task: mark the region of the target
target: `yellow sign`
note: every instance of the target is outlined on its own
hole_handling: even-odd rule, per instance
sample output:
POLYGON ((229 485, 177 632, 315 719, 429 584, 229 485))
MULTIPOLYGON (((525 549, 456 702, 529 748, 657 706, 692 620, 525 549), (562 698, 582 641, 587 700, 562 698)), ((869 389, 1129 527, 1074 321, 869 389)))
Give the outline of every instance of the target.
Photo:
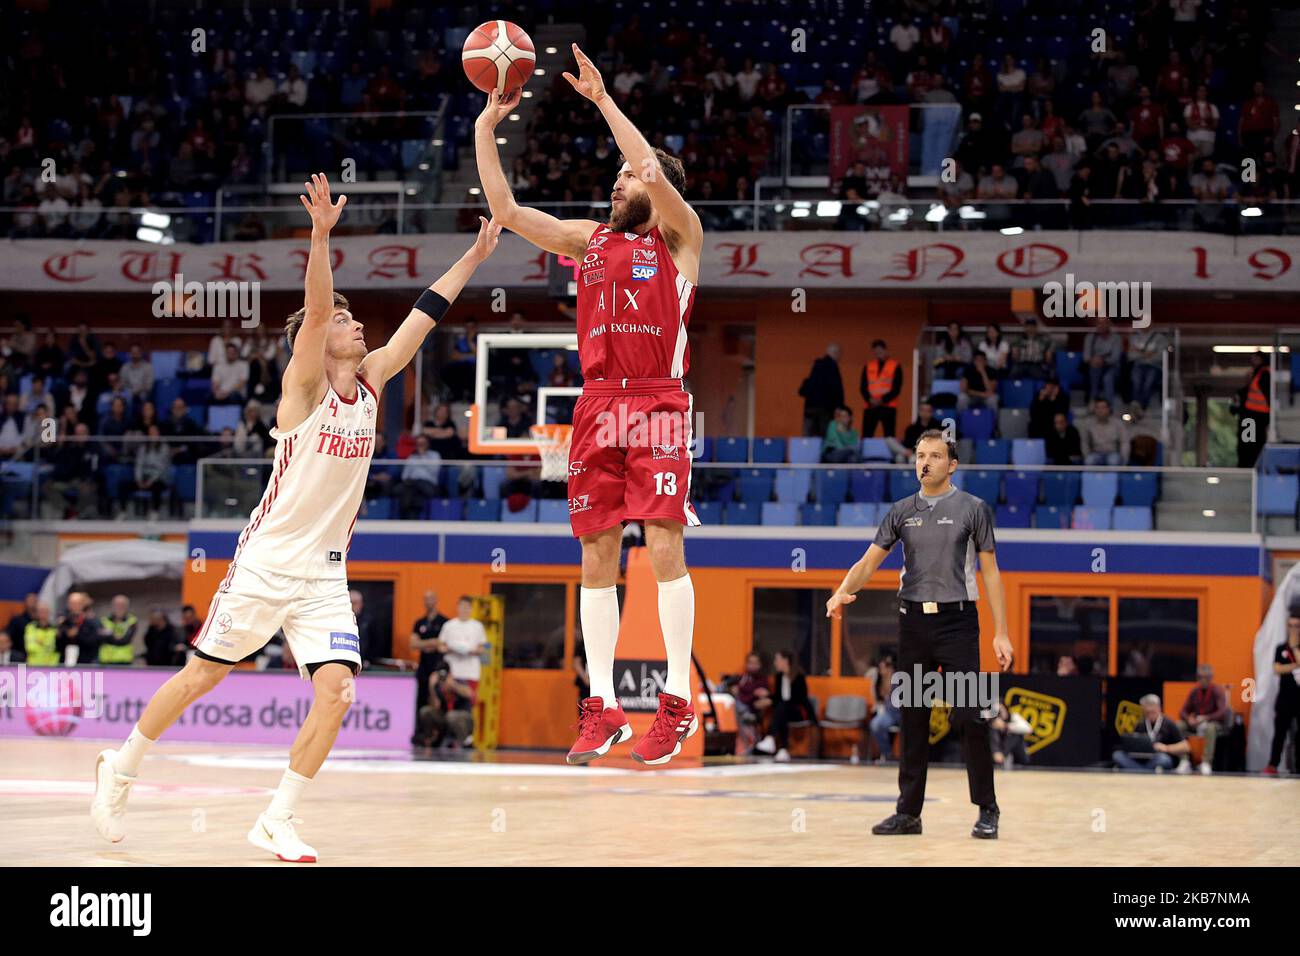
POLYGON ((498 595, 474 596, 472 617, 482 622, 487 638, 487 646, 482 650, 483 658, 480 680, 477 689, 474 720, 474 748, 480 751, 495 750, 498 744, 503 661, 503 599, 498 595))
POLYGON ((951 729, 950 717, 952 708, 946 702, 938 701, 931 707, 930 713, 929 732, 929 742, 931 747, 945 737, 951 729))
POLYGON ((1139 704, 1126 700, 1121 700, 1116 710, 1114 725, 1117 732, 1122 735, 1136 732, 1139 723, 1143 720, 1143 711, 1139 704))
POLYGON ((1031 732, 1025 737, 1026 753, 1032 754, 1060 738, 1067 710, 1065 701, 1040 692, 1012 686, 1004 696, 1004 703, 1010 713, 1019 715, 1031 726, 1031 732))

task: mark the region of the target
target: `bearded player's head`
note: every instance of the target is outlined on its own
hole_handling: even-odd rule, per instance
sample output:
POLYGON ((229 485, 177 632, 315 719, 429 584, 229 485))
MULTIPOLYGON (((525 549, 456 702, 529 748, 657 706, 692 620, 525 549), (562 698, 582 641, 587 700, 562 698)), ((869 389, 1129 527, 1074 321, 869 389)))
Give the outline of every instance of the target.
MULTIPOLYGON (((364 325, 353 317, 348 300, 341 294, 335 291, 333 310, 327 325, 325 348, 326 356, 338 362, 351 362, 359 365, 368 352, 363 333, 364 325)), ((305 317, 305 307, 290 315, 286 322, 285 334, 291 353, 295 339, 305 317)))
MULTIPOLYGON (((638 232, 648 224, 652 224, 654 209, 650 196, 639 170, 634 170, 625 160, 618 173, 611 195, 610 229, 616 232, 638 232)), ((655 174, 664 176, 679 194, 684 194, 685 174, 681 160, 656 147, 653 152, 661 170, 655 174)))

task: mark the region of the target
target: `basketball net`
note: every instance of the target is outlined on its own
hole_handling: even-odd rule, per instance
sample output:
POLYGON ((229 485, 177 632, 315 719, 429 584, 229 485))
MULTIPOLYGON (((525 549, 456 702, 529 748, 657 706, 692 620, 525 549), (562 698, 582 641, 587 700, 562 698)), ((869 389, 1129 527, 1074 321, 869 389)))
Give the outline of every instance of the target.
POLYGON ((569 454, 572 431, 572 426, 564 424, 535 424, 530 426, 530 433, 536 445, 538 454, 541 460, 540 478, 544 481, 567 482, 569 474, 569 454))

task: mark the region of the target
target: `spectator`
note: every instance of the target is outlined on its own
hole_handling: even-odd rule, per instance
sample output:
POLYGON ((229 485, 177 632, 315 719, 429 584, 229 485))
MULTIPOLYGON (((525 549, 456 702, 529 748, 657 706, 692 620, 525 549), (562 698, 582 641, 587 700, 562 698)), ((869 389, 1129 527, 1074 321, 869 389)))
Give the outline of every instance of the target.
POLYGON ((875 357, 864 365, 860 378, 860 393, 866 403, 863 415, 862 437, 870 438, 875 436, 877 424, 881 425, 885 438, 896 437, 897 401, 903 386, 903 367, 889 355, 886 341, 877 339, 871 344, 875 357))
POLYGON ((1133 400, 1133 410, 1140 413, 1148 407, 1153 397, 1161 391, 1162 381, 1162 360, 1169 347, 1170 342, 1168 334, 1159 329, 1146 328, 1134 334, 1130 340, 1131 384, 1133 400))
POLYGON ((914 49, 920 44, 920 32, 909 14, 904 12, 889 33, 889 42, 894 50, 894 69, 895 75, 901 75, 908 71, 914 61, 914 49))
POLYGON ((892 697, 893 676, 896 669, 895 661, 892 655, 883 655, 876 666, 873 683, 874 705, 874 712, 869 724, 869 732, 876 745, 878 753, 877 762, 884 763, 893 759, 893 747, 892 732, 901 726, 901 711, 896 705, 892 697))
POLYGON ((420 708, 416 739, 419 744, 427 748, 443 745, 455 748, 472 745, 474 688, 452 676, 449 665, 444 664, 435 670, 428 680, 427 703, 420 708))
POLYGON ((240 348, 234 341, 228 341, 226 345, 224 361, 212 368, 211 387, 215 404, 242 404, 248 392, 248 384, 250 371, 248 362, 240 357, 240 348))
POLYGON ((933 363, 937 377, 945 379, 959 379, 972 361, 973 349, 970 340, 957 322, 950 322, 944 332, 940 333, 935 357, 933 363))
POLYGON ((417 713, 428 704, 430 679, 439 668, 445 666, 445 646, 439 638, 443 626, 449 620, 437 610, 438 595, 434 589, 424 591, 423 598, 425 613, 413 623, 408 640, 410 648, 419 653, 416 677, 417 681, 417 713))
POLYGON ((37 610, 39 602, 39 596, 34 592, 30 592, 25 596, 23 608, 9 619, 5 632, 11 643, 8 663, 22 663, 26 658, 26 649, 25 638, 27 625, 37 618, 37 610))
POLYGON ((774 658, 775 686, 773 691, 769 732, 755 747, 756 752, 775 756, 775 761, 784 762, 790 759, 788 749, 789 723, 801 721, 817 721, 817 716, 808 697, 806 680, 792 651, 778 651, 774 658))
POLYGON ((187 646, 192 646, 196 636, 203 626, 203 619, 199 618, 193 605, 186 604, 182 608, 181 635, 187 646))
POLYGON ((1144 85, 1140 87, 1137 104, 1130 109, 1128 116, 1131 126, 1132 137, 1143 151, 1157 148, 1165 136, 1164 115, 1164 108, 1153 100, 1150 88, 1144 85))
POLYGON ((989 724, 992 755, 994 764, 1005 769, 1010 769, 1015 763, 1028 764, 1029 758, 1025 745, 1025 736, 1031 732, 1031 725, 1019 714, 1010 712, 1003 702, 999 701, 997 705, 998 713, 991 719, 989 724))
POLYGON ((138 344, 132 344, 129 353, 129 361, 123 365, 120 371, 120 380, 122 385, 136 401, 143 400, 151 395, 155 381, 155 374, 151 363, 145 358, 142 347, 138 344))
POLYGON ((1019 65, 1011 53, 1004 54, 1002 65, 996 77, 996 81, 998 92, 996 110, 998 122, 1008 130, 1013 127, 1016 117, 1022 114, 1027 77, 1025 71, 1019 65))
MULTIPOLYGON (((1199 769, 1202 775, 1211 775, 1217 739, 1228 732, 1231 713, 1223 688, 1213 682, 1213 667, 1208 664, 1200 664, 1197 669, 1197 684, 1189 693, 1180 713, 1179 728, 1184 735, 1196 735, 1204 738, 1204 746, 1199 769)), ((1180 773, 1191 773, 1191 762, 1185 755, 1176 770, 1180 773)))
POLYGON ((1101 397, 1113 405, 1116 391, 1116 381, 1123 348, 1120 338, 1113 330, 1111 320, 1105 317, 1097 318, 1097 329, 1087 334, 1084 341, 1083 360, 1087 367, 1088 396, 1091 401, 1101 397))
POLYGON ((213 370, 225 363, 229 354, 227 347, 233 343, 238 354, 242 342, 235 334, 233 320, 225 319, 221 325, 221 331, 213 336, 210 341, 207 353, 207 364, 213 370))
MULTIPOLYGON (((89 663, 95 657, 99 640, 98 628, 92 614, 92 602, 88 594, 78 591, 70 591, 66 599, 66 614, 58 622, 56 645, 59 660, 70 667, 78 662, 89 663)), ((29 649, 29 663, 31 656, 29 649)))
POLYGON ((20 397, 15 393, 10 393, 3 396, 3 405, 0 409, 0 459, 12 458, 25 446, 26 434, 26 421, 20 407, 20 397))
POLYGON ((1093 169, 1084 163, 1077 168, 1069 186, 1070 210, 1070 222, 1072 228, 1080 230, 1091 228, 1092 217, 1090 208, 1093 194, 1091 179, 1093 169))
POLYGON ((1147 694, 1139 701, 1145 718, 1141 732, 1123 736, 1118 747, 1111 754, 1117 769, 1135 771, 1163 772, 1172 769, 1175 765, 1174 758, 1186 755, 1190 749, 1176 723, 1165 718, 1161 710, 1161 700, 1156 694, 1147 694))
POLYGON ((1243 104, 1238 122, 1238 140, 1247 156, 1261 159, 1266 149, 1273 149, 1280 127, 1280 118, 1277 102, 1265 94, 1265 84, 1257 79, 1253 85, 1253 95, 1243 104))
POLYGON ((1111 403, 1106 398, 1097 398, 1093 404, 1094 412, 1092 417, 1084 423, 1081 433, 1084 461, 1086 465, 1122 466, 1127 462, 1130 448, 1130 440, 1123 422, 1111 416, 1111 403))
MULTIPOLYGON (((438 637, 446 646, 445 654, 451 678, 468 689, 471 701, 475 700, 481 672, 480 652, 488 643, 486 633, 481 623, 471 617, 474 602, 467 596, 462 596, 458 602, 456 619, 445 622, 438 637)), ((471 743, 467 738, 466 745, 471 743)))
POLYGON ((958 159, 953 158, 950 176, 942 174, 937 189, 938 194, 946 209, 951 212, 968 203, 975 196, 975 184, 969 173, 965 171, 958 159))
POLYGON ((916 443, 924 432, 933 429, 940 429, 944 428, 944 423, 936 417, 934 405, 929 401, 923 401, 919 403, 917 419, 906 427, 901 443, 896 442, 890 446, 895 455, 895 463, 904 463, 914 460, 916 443))
POLYGON ((1042 131, 1036 127, 1034 117, 1027 113, 1020 117, 1020 128, 1011 136, 1011 152, 1015 158, 1013 165, 1017 167, 1023 167, 1028 159, 1038 157, 1045 147, 1045 139, 1042 131))
POLYGON ((148 502, 148 520, 156 520, 161 507, 162 499, 174 482, 172 454, 167 444, 161 441, 161 429, 156 425, 151 425, 147 433, 148 441, 139 443, 136 453, 133 481, 122 482, 123 506, 128 496, 135 498, 135 492, 148 493, 137 499, 137 515, 142 515, 144 501, 148 502))
POLYGON ((130 611, 129 599, 120 593, 112 598, 110 613, 100 618, 98 622, 99 633, 98 660, 99 665, 131 665, 136 657, 134 642, 136 631, 140 622, 137 616, 130 611))
POLYGON ((438 495, 441 455, 431 450, 429 440, 423 433, 416 437, 416 448, 408 457, 402 469, 400 482, 397 488, 401 517, 408 520, 422 518, 428 501, 438 495))
POLYGON ((358 632, 359 653, 364 665, 389 657, 391 649, 388 637, 380 632, 370 612, 365 609, 364 595, 358 590, 352 588, 349 592, 351 608, 358 632))
POLYGON ((1054 369, 1055 353, 1060 343, 1051 335, 1042 332, 1040 322, 1036 317, 1031 316, 1025 319, 1022 336, 1011 344, 1011 377, 1015 379, 1046 379, 1051 377, 1054 369))
POLYGON ((835 417, 828 426, 822 448, 821 460, 825 463, 846 463, 855 462, 860 459, 860 435, 852 427, 851 411, 845 406, 841 406, 835 410, 835 417))
POLYGON ((986 327, 984 336, 977 345, 978 350, 985 355, 990 373, 996 378, 1002 377, 1007 367, 1009 351, 1009 345, 1002 335, 1000 327, 996 322, 989 322, 986 327))
POLYGON ((144 636, 145 654, 145 661, 148 666, 182 667, 186 661, 188 645, 178 635, 162 608, 155 606, 150 611, 147 629, 144 636))
POLYGON ((512 396, 506 400, 499 424, 504 427, 508 438, 527 438, 530 433, 530 423, 524 412, 524 404, 518 397, 512 396))
POLYGON ((1271 375, 1266 354, 1260 351, 1251 354, 1251 368, 1247 384, 1236 393, 1236 412, 1238 416, 1237 441, 1238 467, 1253 469, 1267 439, 1271 414, 1271 375))
POLYGON ((828 344, 824 355, 813 362, 810 372, 801 385, 798 393, 804 400, 804 435, 813 436, 824 435, 836 409, 845 404, 842 375, 838 364, 841 353, 840 345, 833 342, 828 344))
POLYGON ((1064 677, 1078 676, 1080 673, 1078 665, 1073 656, 1069 655, 1060 655, 1057 662, 1056 669, 1057 676, 1064 677))
POLYGON ((739 752, 750 752, 756 735, 772 703, 771 689, 761 656, 754 651, 746 656, 745 671, 736 681, 733 692, 737 724, 740 733, 746 739, 738 747, 739 752))
POLYGON ((424 423, 422 434, 429 439, 429 447, 444 459, 456 460, 464 457, 466 450, 463 440, 461 439, 451 415, 450 406, 444 402, 437 405, 434 409, 432 418, 424 423))
POLYGON ((1183 118, 1187 139, 1194 143, 1198 157, 1211 157, 1215 150, 1217 131, 1220 115, 1218 108, 1209 99, 1208 89, 1203 83, 1197 86, 1194 99, 1184 107, 1183 118))
MULTIPOLYGON (((1273 669, 1278 679, 1278 694, 1274 704, 1274 724, 1269 761, 1263 772, 1272 775, 1278 772, 1288 735, 1300 715, 1300 612, 1293 608, 1287 620, 1287 640, 1276 648, 1273 669)), ((1292 764, 1293 772, 1300 770, 1293 755, 1292 764)), ((1300 742, 1300 728, 1295 739, 1300 742)), ((1296 754, 1296 747, 1294 743, 1292 753, 1296 754)))
POLYGON ((60 666, 63 662, 63 655, 60 646, 61 628, 57 627, 51 619, 51 609, 48 603, 39 602, 33 615, 24 626, 22 637, 22 646, 25 663, 31 666, 60 666))
POLYGON ((1047 438, 1054 425, 1056 414, 1068 414, 1070 406, 1068 397, 1060 387, 1059 382, 1053 378, 1043 383, 1030 405, 1028 433, 1030 438, 1047 438))
POLYGON ((1071 425, 1064 412, 1058 411, 1052 418, 1052 429, 1045 438, 1044 449, 1047 453, 1048 462, 1054 464, 1083 464, 1083 445, 1079 435, 1079 429, 1071 425))
POLYGON ((262 418, 262 403, 251 398, 244 406, 242 415, 233 434, 233 449, 235 457, 252 458, 265 457, 275 446, 276 442, 262 418))
POLYGON ((987 354, 978 350, 973 357, 972 363, 966 370, 961 380, 958 407, 962 409, 971 408, 988 408, 996 412, 998 402, 995 380, 988 368, 987 354))
MULTIPOLYGON (((188 407, 184 399, 178 397, 172 401, 169 419, 158 426, 158 435, 170 438, 181 438, 200 437, 206 434, 189 414, 188 407)), ((175 464, 192 464, 196 462, 202 449, 199 444, 187 442, 163 443, 175 464)), ((142 430, 147 436, 153 433, 147 424, 142 430)), ((152 407, 151 403, 146 403, 147 407, 152 407)))
POLYGON ((46 482, 43 495, 46 505, 55 511, 56 516, 65 519, 96 516, 98 512, 98 451, 88 440, 90 429, 84 422, 77 422, 71 435, 65 433, 53 456, 53 469, 50 480, 46 482))
POLYGON ((77 331, 70 344, 67 355, 68 364, 65 370, 71 377, 79 370, 86 373, 88 382, 90 372, 99 359, 100 347, 98 337, 91 333, 88 326, 84 323, 79 325, 77 331))

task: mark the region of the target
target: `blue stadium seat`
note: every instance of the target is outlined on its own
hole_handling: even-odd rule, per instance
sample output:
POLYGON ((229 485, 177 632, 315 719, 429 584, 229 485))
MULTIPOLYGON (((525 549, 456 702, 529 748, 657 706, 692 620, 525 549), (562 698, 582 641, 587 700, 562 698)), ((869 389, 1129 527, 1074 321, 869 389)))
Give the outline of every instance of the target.
POLYGON ((738 490, 740 498, 757 505, 771 499, 775 472, 770 469, 747 469, 740 472, 738 482, 738 490))
POLYGON ((1151 531, 1153 527, 1153 515, 1151 507, 1141 506, 1122 506, 1112 509, 1112 530, 1133 531, 1151 531))
POLYGON ((153 391, 153 399, 155 406, 160 412, 160 417, 165 418, 171 405, 177 397, 182 397, 183 391, 183 384, 179 379, 169 378, 165 379, 156 379, 153 391))
POLYGON ((894 456, 883 438, 864 438, 861 443, 861 456, 863 461, 869 461, 892 462, 894 456))
POLYGON ((183 361, 183 352, 170 350, 155 350, 150 353, 149 357, 155 376, 155 382, 165 379, 174 379, 182 367, 183 361))
POLYGON ((1259 478, 1258 507, 1260 515, 1280 515, 1295 516, 1297 508, 1297 500, 1300 496, 1300 477, 1293 475, 1264 475, 1259 478))
POLYGON ((386 497, 370 500, 365 502, 363 517, 369 520, 388 520, 394 516, 394 503, 391 498, 386 497))
POLYGON ((120 491, 123 483, 132 479, 134 472, 133 466, 124 464, 108 464, 103 470, 105 486, 105 492, 110 501, 116 501, 120 495, 120 491))
POLYGON ((728 436, 716 438, 714 446, 714 460, 721 463, 742 463, 748 461, 749 447, 748 439, 742 437, 728 436))
POLYGON ((725 511, 725 523, 729 525, 758 525, 761 520, 761 511, 757 504, 752 505, 746 502, 738 501, 727 504, 725 511))
POLYGON ((818 469, 813 477, 814 497, 817 502, 826 505, 838 505, 846 499, 848 490, 850 470, 844 468, 818 469))
MULTIPOLYGON (((432 498, 427 503, 424 516, 426 520, 451 521, 458 521, 463 519, 465 515, 465 503, 463 499, 457 498, 432 498)), ((567 503, 559 502, 565 505, 565 517, 567 520, 567 503)))
POLYGON ((1055 354, 1055 366, 1058 380, 1065 391, 1073 391, 1083 385, 1082 362, 1082 353, 1057 350, 1055 354))
POLYGON ((219 434, 223 428, 236 429, 242 416, 242 408, 237 405, 213 405, 208 408, 206 428, 210 433, 219 434))
MULTIPOLYGON (((211 382, 209 378, 188 378, 182 380, 182 396, 188 404, 207 404, 212 395, 211 390, 211 382)), ((160 409, 160 418, 166 418, 166 409, 160 409)))
POLYGON ((820 462, 823 439, 815 437, 793 437, 788 440, 787 452, 789 462, 799 464, 811 464, 820 462))
POLYGON ((538 514, 537 519, 539 523, 560 523, 565 524, 569 523, 568 503, 566 499, 541 499, 538 504, 538 514))
POLYGON ((1078 498, 1081 481, 1080 472, 1043 472, 1041 480, 1041 486, 1043 501, 1046 505, 1068 508, 1072 507, 1078 498))
MULTIPOLYGON (((1262 470, 1267 474, 1274 474, 1295 473, 1300 471, 1300 446, 1290 446, 1270 445, 1265 447, 1261 459, 1262 470)), ((1293 359, 1300 356, 1299 349, 1293 359)))
POLYGON ((993 412, 987 408, 969 408, 959 413, 958 428, 960 434, 977 442, 993 437, 995 417, 993 412))
POLYGON ((996 439, 990 438, 974 443, 974 463, 981 465, 1006 465, 1010 463, 1011 443, 1003 439, 996 439))
POLYGON ((717 501, 705 501, 697 500, 692 502, 694 508, 703 525, 716 525, 722 523, 723 511, 722 504, 717 501))
POLYGON ((940 394, 956 396, 960 394, 960 379, 936 379, 931 384, 931 395, 938 395, 940 394))
POLYGON ((197 492, 197 466, 192 464, 174 465, 173 472, 173 493, 179 501, 191 503, 195 501, 197 492))
POLYGON ((798 505, 791 503, 767 501, 762 504, 761 513, 761 521, 762 525, 792 526, 798 524, 798 505))
POLYGON ((529 499, 526 505, 518 511, 512 511, 507 507, 501 507, 500 521, 508 523, 533 523, 537 521, 538 509, 538 503, 536 499, 529 499))
POLYGON ((1082 478, 1082 501, 1084 506, 1088 507, 1109 509, 1113 507, 1118 493, 1118 474, 1113 472, 1104 473, 1098 472, 1084 472, 1082 478))
POLYGON ((852 502, 840 505, 837 514, 837 524, 841 526, 868 527, 877 525, 880 505, 874 502, 852 502))
POLYGON ((835 524, 838 505, 824 505, 820 503, 804 504, 801 509, 804 525, 819 526, 830 526, 835 524))
POLYGON ((784 438, 766 437, 764 438, 755 438, 753 448, 753 461, 759 463, 780 463, 785 461, 786 443, 784 438))
POLYGON ((913 469, 898 469, 889 472, 889 501, 896 501, 916 494, 921 487, 913 469))
POLYGON ((1011 463, 1018 466, 1046 465, 1045 442, 1041 439, 1033 438, 1014 439, 1012 443, 1011 463))
POLYGON ((693 460, 703 462, 713 462, 713 457, 714 445, 712 437, 704 437, 696 436, 694 440, 694 447, 692 451, 693 460))
POLYGON ((1068 507, 1051 505, 1041 505, 1034 509, 1034 526, 1039 529, 1063 529, 1068 527, 1072 508, 1068 507))
POLYGON ((1026 510, 1026 527, 1028 520, 1027 511, 1038 503, 1039 493, 1039 473, 1030 471, 1016 471, 1006 473, 1004 487, 1005 498, 1008 505, 1020 506, 1026 510))
POLYGON ((1010 505, 999 506, 996 510, 996 523, 999 528, 1018 529, 1031 527, 1032 508, 1010 505))
POLYGON ((1029 433, 1029 411, 1021 408, 1001 408, 998 412, 998 432, 1002 438, 1011 440, 1027 438, 1029 433))
POLYGON ((471 499, 466 504, 466 520, 475 521, 497 521, 500 517, 501 503, 499 499, 471 499))
POLYGON ((1111 508, 1105 507, 1076 506, 1073 511, 1071 522, 1071 527, 1075 529, 1092 530, 1111 530, 1111 508))
POLYGON ((1001 400, 1000 407, 1005 408, 1029 408, 1037 392, 1038 385, 1036 381, 1028 379, 1003 379, 998 386, 1001 400))
POLYGON ((887 473, 883 470, 876 470, 854 469, 850 474, 850 487, 853 500, 860 503, 876 503, 884 500, 887 484, 887 473))
POLYGON ((806 503, 811 485, 812 474, 809 469, 781 469, 776 472, 775 487, 775 493, 777 501, 798 504, 806 503))
POLYGON ((1119 474, 1119 497, 1125 506, 1140 506, 1149 509, 1157 499, 1159 487, 1157 474, 1144 472, 1125 472, 1119 474))
POLYGON ((501 484, 505 480, 506 472, 506 466, 488 465, 481 468, 482 484, 482 494, 485 499, 499 499, 501 484))
POLYGON ((1000 497, 1001 473, 996 471, 976 470, 966 470, 963 490, 970 494, 980 498, 993 507, 997 506, 1000 497))

